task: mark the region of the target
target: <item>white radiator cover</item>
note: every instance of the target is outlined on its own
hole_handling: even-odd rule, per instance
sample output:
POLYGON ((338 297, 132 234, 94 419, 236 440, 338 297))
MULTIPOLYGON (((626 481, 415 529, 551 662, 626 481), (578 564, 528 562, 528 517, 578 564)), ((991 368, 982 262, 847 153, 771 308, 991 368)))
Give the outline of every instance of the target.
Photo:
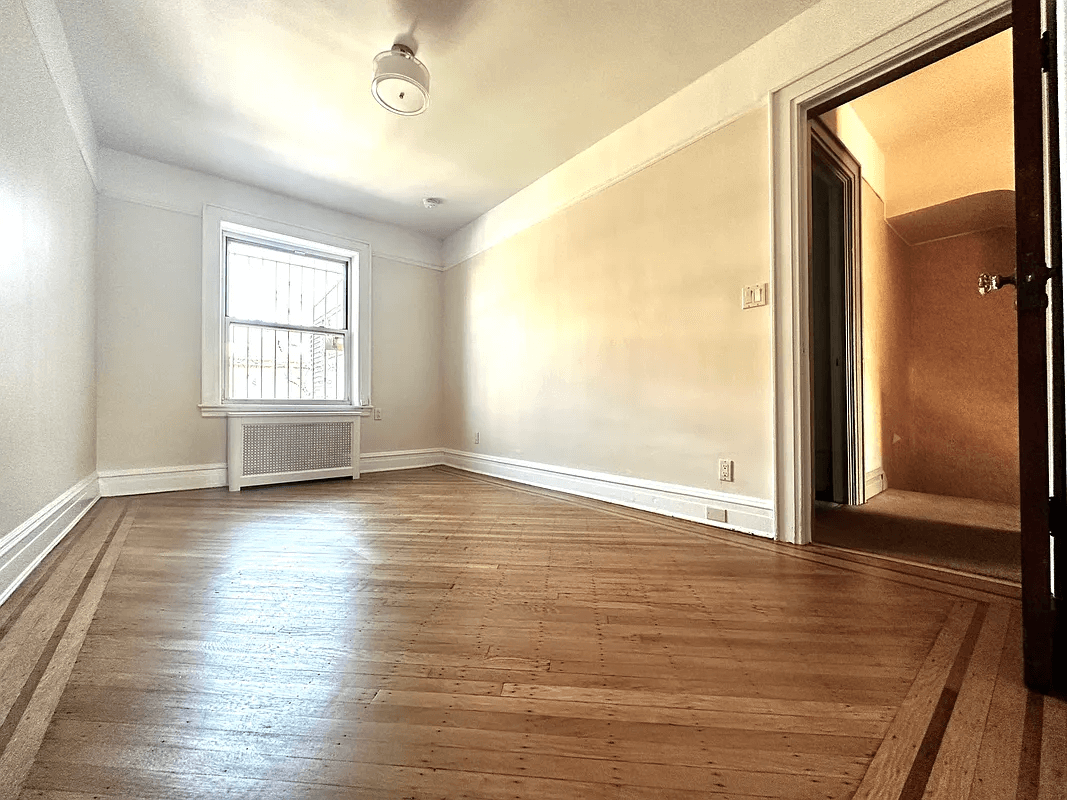
POLYGON ((245 486, 341 477, 359 478, 360 415, 339 413, 287 414, 262 414, 228 415, 227 430, 227 463, 229 491, 238 491, 245 486))

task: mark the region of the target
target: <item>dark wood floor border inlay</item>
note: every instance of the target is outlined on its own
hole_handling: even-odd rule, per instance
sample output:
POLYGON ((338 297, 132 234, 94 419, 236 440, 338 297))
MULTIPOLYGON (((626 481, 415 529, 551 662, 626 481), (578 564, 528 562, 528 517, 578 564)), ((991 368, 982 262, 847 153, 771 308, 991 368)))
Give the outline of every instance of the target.
POLYGON ((0 727, 0 758, 4 754, 36 690, 38 685, 64 636, 76 610, 96 573, 112 541, 127 515, 128 508, 124 508, 113 525, 76 591, 67 605, 50 638, 0 727))
POLYGON ((981 603, 976 608, 972 620, 948 675, 937 705, 929 723, 909 773, 900 794, 900 800, 921 800, 924 794, 960 691, 967 668, 989 609, 989 604, 981 603))
POLYGON ((0 641, 14 627, 21 615, 36 595, 39 588, 45 584, 85 530, 89 528, 99 512, 99 503, 96 503, 65 537, 62 545, 51 552, 46 557, 50 562, 47 566, 25 591, 23 595, 10 610, 8 615, 0 625, 0 641))
POLYGON ((810 546, 813 552, 830 558, 863 564, 903 575, 909 575, 940 583, 946 588, 937 590, 947 593, 963 588, 995 595, 1017 601, 1021 600, 1021 589, 1020 585, 995 578, 961 571, 954 573, 948 570, 879 554, 866 553, 837 546, 812 542, 810 546), (952 575, 952 578, 946 579, 945 574, 952 575))

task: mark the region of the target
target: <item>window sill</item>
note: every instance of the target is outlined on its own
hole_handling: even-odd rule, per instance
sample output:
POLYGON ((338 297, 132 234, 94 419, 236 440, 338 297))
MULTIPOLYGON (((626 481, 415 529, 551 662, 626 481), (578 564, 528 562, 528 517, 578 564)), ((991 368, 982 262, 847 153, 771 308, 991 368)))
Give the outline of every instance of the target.
POLYGON ((265 416, 303 414, 311 415, 318 414, 352 414, 360 416, 370 416, 372 406, 330 405, 277 405, 247 404, 206 405, 202 404, 198 406, 203 417, 227 417, 233 415, 247 416, 252 415, 260 415, 265 416))

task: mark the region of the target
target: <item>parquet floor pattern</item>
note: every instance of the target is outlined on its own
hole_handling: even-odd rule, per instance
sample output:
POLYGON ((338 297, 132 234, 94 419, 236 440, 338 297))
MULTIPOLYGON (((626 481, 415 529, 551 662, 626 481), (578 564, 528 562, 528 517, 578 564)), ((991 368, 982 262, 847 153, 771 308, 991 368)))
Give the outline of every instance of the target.
POLYGON ((637 800, 815 798, 1067 798, 1067 704, 1026 692, 1021 677, 1018 589, 813 547, 798 548, 440 468, 334 481, 230 492, 220 489, 102 500, 0 610, 0 800, 118 798, 505 798, 637 800))

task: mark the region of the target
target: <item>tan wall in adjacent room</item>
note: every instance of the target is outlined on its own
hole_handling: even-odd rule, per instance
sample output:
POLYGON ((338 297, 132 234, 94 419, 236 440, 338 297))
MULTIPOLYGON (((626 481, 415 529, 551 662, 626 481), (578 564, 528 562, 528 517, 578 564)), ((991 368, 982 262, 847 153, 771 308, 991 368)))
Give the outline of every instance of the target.
MULTIPOLYGON (((910 136, 883 150, 852 105, 869 110, 870 96, 819 117, 861 163, 864 441, 864 467, 868 477, 884 471, 887 488, 1016 503, 1018 499, 1016 336, 1012 289, 982 299, 976 292, 978 273, 1009 274, 1014 271, 1014 236, 1011 228, 995 227, 1010 222, 1011 212, 994 220, 976 214, 983 204, 959 201, 960 195, 1002 201, 1013 187, 1010 102, 999 102, 972 125, 910 136), (887 205, 912 211, 908 216, 886 219, 887 205), (909 246, 920 231, 937 240, 909 246), (900 236, 890 223, 900 225, 900 236)), ((1010 49, 1010 41, 1001 40, 988 45, 1010 49)), ((889 104, 900 107, 904 94, 889 104)))
POLYGON ((861 198, 862 296, 864 446, 865 473, 871 474, 883 469, 891 485, 903 479, 904 471, 893 443, 895 437, 903 435, 907 404, 907 357, 909 341, 910 297, 907 270, 908 246, 885 221, 883 200, 864 179, 861 198))
POLYGON ((445 389, 447 445, 454 449, 770 498, 773 484, 770 307, 741 310, 742 286, 766 281, 769 258, 768 115, 760 108, 708 136, 449 270, 445 275, 445 389), (735 460, 735 483, 720 483, 715 466, 720 456, 735 460))
POLYGON ((910 250, 908 279, 911 295, 911 316, 908 373, 908 433, 903 444, 906 479, 895 488, 1018 504, 1019 498, 1018 416, 1016 318, 1012 289, 982 297, 976 292, 978 273, 1009 274, 1015 270, 1015 231, 1002 228, 917 245, 910 250))
POLYGON ((885 223, 878 197, 865 187, 863 229, 863 280, 865 455, 868 471, 883 466, 888 488, 1017 504, 1019 485, 1016 325, 1012 290, 981 298, 976 289, 978 273, 1006 274, 1014 270, 1014 232, 1004 227, 908 246, 885 223))

